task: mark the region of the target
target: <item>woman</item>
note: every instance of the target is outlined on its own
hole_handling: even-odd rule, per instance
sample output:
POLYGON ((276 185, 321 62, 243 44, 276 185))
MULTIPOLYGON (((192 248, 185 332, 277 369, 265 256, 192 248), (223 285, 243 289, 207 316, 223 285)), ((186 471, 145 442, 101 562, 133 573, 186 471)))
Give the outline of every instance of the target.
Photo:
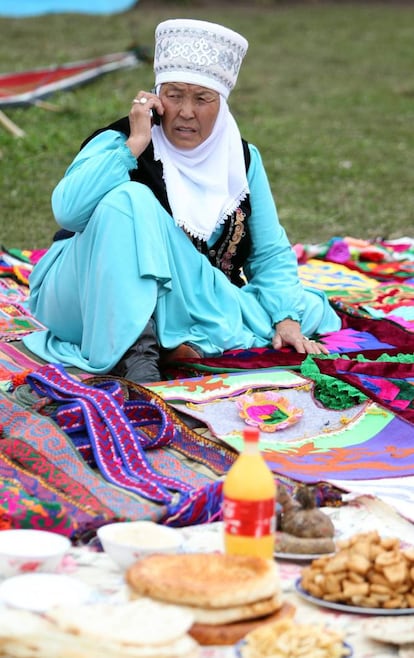
POLYGON ((272 345, 276 350, 287 345, 302 353, 327 353, 324 347, 306 336, 338 330, 341 323, 322 292, 303 288, 299 281, 296 258, 278 216, 258 149, 243 140, 226 102, 249 44, 242 36, 222 26, 202 21, 179 19, 162 22, 156 30, 154 92, 139 91, 133 101, 128 117, 94 133, 85 143, 53 193, 52 206, 57 222, 64 228, 31 275, 30 310, 48 329, 26 336, 25 345, 45 360, 79 367, 91 373, 117 373, 140 383, 159 380, 159 349, 164 358, 177 356, 220 355, 224 350, 272 345))

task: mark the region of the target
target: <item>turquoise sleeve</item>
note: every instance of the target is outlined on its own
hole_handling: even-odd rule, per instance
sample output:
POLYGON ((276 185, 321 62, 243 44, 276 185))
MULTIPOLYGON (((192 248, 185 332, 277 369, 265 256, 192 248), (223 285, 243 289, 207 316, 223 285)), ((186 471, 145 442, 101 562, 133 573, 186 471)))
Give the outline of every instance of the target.
POLYGON ((76 232, 83 231, 100 200, 112 189, 129 180, 129 171, 137 166, 135 157, 126 145, 126 137, 121 133, 109 130, 101 133, 91 140, 77 155, 52 193, 52 209, 57 223, 65 229, 76 232))
POLYGON ((251 159, 248 175, 252 213, 249 221, 252 243, 251 253, 244 267, 244 271, 248 281, 247 290, 254 292, 262 307, 268 312, 273 324, 287 318, 299 321, 303 310, 303 289, 299 279, 297 259, 285 230, 280 223, 276 207, 260 154, 255 146, 250 145, 251 159))

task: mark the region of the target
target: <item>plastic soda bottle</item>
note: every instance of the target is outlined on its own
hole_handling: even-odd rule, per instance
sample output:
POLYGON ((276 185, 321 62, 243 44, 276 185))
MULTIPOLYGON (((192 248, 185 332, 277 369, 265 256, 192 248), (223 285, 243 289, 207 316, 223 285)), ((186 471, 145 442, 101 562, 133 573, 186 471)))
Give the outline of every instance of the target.
POLYGON ((224 545, 226 554, 236 554, 258 556, 273 559, 275 547, 276 515, 276 485, 274 477, 259 450, 259 432, 257 428, 250 428, 243 431, 244 446, 243 450, 227 473, 223 486, 223 507, 224 545))

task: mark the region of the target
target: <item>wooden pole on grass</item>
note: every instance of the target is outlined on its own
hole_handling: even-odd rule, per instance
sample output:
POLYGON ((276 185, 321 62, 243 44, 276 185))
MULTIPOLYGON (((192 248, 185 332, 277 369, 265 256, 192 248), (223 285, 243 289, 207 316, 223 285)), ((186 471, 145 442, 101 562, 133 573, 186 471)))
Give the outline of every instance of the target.
POLYGON ((16 137, 24 137, 26 133, 7 117, 4 112, 0 110, 0 123, 12 134, 16 137))

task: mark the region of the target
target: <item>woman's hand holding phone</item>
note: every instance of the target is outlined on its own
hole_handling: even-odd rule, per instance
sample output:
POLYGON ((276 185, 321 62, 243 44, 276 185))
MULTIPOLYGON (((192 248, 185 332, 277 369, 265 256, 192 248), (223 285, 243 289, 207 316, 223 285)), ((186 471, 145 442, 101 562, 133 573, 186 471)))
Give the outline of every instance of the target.
POLYGON ((159 125, 164 111, 160 98, 155 93, 142 90, 138 92, 133 100, 129 115, 130 131, 130 135, 126 143, 135 157, 139 157, 148 145, 151 139, 151 131, 152 125, 159 125))

